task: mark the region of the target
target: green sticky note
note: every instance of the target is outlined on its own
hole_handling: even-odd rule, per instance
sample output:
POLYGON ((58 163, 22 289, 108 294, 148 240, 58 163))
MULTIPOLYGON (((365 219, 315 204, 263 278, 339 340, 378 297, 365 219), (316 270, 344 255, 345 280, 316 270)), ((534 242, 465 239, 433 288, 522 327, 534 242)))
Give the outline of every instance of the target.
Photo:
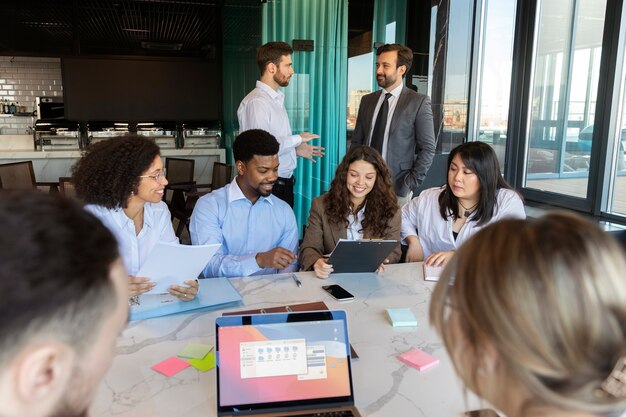
POLYGON ((178 357, 189 359, 203 359, 209 352, 213 350, 213 345, 189 343, 185 348, 178 353, 178 357))
POLYGON ((208 353, 204 359, 192 359, 186 360, 190 365, 202 372, 205 372, 214 368, 216 364, 215 361, 215 353, 208 353))

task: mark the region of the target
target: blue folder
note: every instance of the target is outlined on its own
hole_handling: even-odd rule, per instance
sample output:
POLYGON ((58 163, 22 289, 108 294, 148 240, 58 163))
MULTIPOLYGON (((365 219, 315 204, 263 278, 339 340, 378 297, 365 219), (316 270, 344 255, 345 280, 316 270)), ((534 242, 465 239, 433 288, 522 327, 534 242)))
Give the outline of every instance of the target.
POLYGON ((232 284, 228 278, 199 279, 199 290, 198 294, 194 300, 185 302, 168 295, 162 295, 144 294, 139 297, 140 305, 132 306, 130 310, 130 320, 140 320, 168 315, 193 310, 233 303, 241 301, 242 297, 232 284))

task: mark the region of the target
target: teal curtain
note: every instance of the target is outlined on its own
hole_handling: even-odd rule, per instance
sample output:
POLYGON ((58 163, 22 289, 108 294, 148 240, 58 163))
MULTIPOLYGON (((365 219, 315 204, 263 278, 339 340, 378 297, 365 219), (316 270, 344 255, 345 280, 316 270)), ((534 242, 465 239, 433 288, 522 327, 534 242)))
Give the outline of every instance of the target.
POLYGON ((325 146, 326 155, 315 163, 298 157, 298 166, 295 172, 296 179, 294 208, 300 231, 307 220, 312 199, 327 191, 334 176, 335 170, 346 151, 347 67, 347 16, 348 0, 270 0, 262 9, 263 44, 270 41, 284 41, 291 44, 294 39, 314 40, 314 52, 295 51, 292 57, 295 73, 288 87, 284 89, 285 101, 293 132, 309 131, 320 135, 320 139, 314 140, 312 144, 325 146))
MULTIPOLYGON (((406 45, 406 28, 407 0, 375 0, 374 7, 374 13, 372 39, 373 43, 397 43, 406 45)), ((372 91, 378 90, 375 74, 372 81, 372 91)), ((376 60, 374 57, 374 64, 376 60)))

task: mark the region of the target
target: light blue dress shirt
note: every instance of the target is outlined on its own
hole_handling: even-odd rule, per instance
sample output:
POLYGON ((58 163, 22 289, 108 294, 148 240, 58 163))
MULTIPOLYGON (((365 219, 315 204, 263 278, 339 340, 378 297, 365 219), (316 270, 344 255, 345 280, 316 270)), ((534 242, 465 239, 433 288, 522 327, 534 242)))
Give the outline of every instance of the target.
POLYGON ((268 197, 260 197, 254 205, 246 198, 236 182, 236 177, 231 183, 200 198, 195 206, 190 223, 190 232, 192 244, 201 245, 218 243, 222 245, 207 265, 204 272, 205 277, 216 277, 221 276, 232 277, 292 272, 297 270, 297 260, 283 270, 272 268, 260 268, 255 259, 256 253, 265 252, 280 247, 287 249, 296 254, 298 250, 298 233, 295 215, 288 204, 272 195, 268 197))
POLYGON ((163 201, 158 203, 145 203, 144 208, 144 224, 139 234, 135 234, 135 227, 133 222, 124 212, 122 208, 110 209, 96 205, 86 205, 85 209, 97 217, 116 237, 120 254, 129 275, 136 275, 154 247, 159 242, 173 243, 178 241, 172 226, 171 217, 168 207, 163 201))

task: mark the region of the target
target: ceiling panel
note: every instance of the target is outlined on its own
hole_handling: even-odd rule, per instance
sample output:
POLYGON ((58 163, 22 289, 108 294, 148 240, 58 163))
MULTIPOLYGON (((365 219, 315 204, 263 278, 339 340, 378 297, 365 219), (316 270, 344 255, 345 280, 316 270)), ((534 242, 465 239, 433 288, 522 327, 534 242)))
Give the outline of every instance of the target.
POLYGON ((120 0, 58 0, 54 1, 34 0, 18 1, 2 6, 3 14, 7 16, 8 27, 4 34, 10 36, 0 36, 0 53, 63 54, 112 54, 190 56, 214 56, 221 42, 220 18, 223 0, 208 1, 120 0))

